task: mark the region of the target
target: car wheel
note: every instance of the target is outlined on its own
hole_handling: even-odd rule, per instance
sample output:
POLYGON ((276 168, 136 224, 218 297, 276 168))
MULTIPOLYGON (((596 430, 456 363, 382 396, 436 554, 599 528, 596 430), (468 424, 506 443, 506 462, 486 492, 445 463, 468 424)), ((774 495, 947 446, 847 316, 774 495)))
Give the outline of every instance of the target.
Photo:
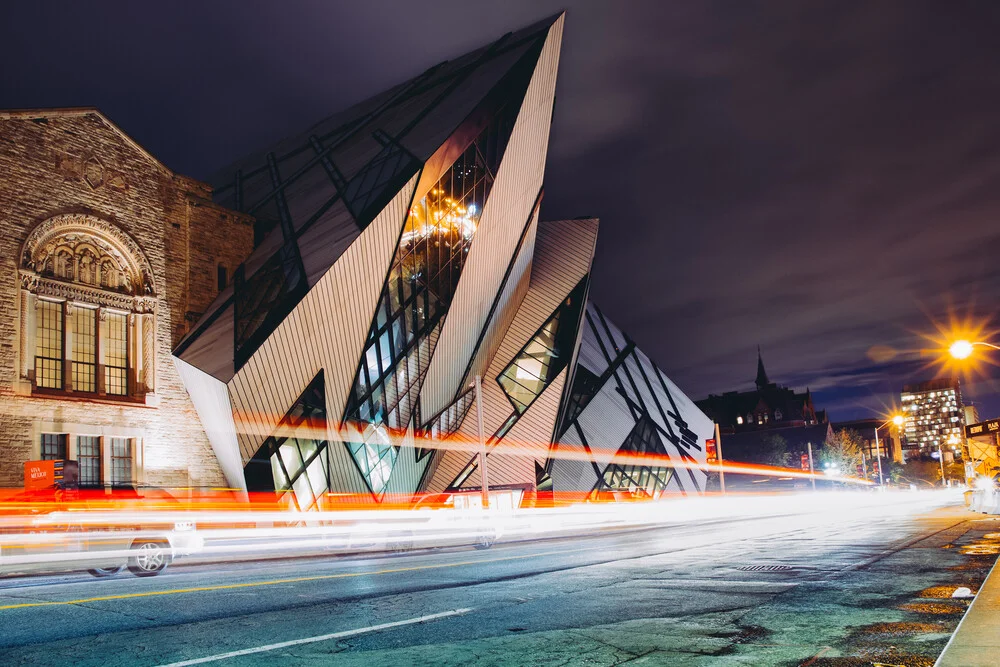
POLYGON ((134 555, 129 558, 128 569, 134 575, 142 577, 155 576, 164 570, 171 563, 171 557, 169 544, 162 541, 144 540, 132 543, 131 549, 134 555))
POLYGON ((497 537, 496 532, 491 530, 478 534, 474 547, 477 549, 483 550, 491 548, 495 544, 497 537))
POLYGON ((396 534, 389 542, 387 546, 389 551, 395 554, 405 553, 413 549, 414 543, 412 532, 396 534))
POLYGON ((125 563, 120 565, 104 568, 94 568, 87 570, 92 576, 100 578, 113 576, 122 572, 126 567, 125 563))

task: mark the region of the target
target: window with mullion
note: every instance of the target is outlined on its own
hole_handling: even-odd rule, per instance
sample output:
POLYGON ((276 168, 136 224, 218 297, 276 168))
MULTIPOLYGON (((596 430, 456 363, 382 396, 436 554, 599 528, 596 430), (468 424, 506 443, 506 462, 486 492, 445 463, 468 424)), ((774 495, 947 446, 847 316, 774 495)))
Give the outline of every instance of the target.
POLYGON ((133 452, 133 440, 128 438, 118 437, 112 437, 110 442, 111 458, 111 483, 113 487, 119 487, 130 486, 132 482, 133 452))
POLYGON ((79 483, 81 487, 95 487, 103 485, 101 470, 101 438, 97 436, 77 436, 77 460, 79 467, 79 483))
POLYGON ((63 389, 63 375, 64 343, 63 338, 63 303, 39 299, 36 306, 36 324, 35 385, 42 388, 63 389))
POLYGON ((96 331, 97 315, 98 310, 77 306, 72 309, 73 324, 72 347, 72 385, 74 391, 91 393, 97 391, 96 380, 97 358, 97 335, 96 331))
POLYGON ((127 314, 105 311, 101 329, 104 358, 104 377, 105 392, 110 395, 128 395, 128 349, 127 314))
POLYGON ((67 441, 68 435, 64 433, 43 433, 41 436, 41 460, 65 460, 67 457, 67 441))

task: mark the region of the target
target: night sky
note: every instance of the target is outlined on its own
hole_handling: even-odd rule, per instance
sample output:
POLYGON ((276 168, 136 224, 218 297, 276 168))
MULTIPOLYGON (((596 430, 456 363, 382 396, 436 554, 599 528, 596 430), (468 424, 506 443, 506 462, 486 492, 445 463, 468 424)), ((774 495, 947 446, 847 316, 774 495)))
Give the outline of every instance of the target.
MULTIPOLYGON (((581 2, 292 2, 143 3, 6 3, 0 9, 0 108, 96 106, 174 170, 202 178, 249 152, 449 59, 559 10, 568 9, 542 213, 546 219, 597 215, 602 221, 591 296, 691 397, 752 386, 759 344, 772 380, 811 390, 835 420, 866 416, 896 400, 902 382, 933 378, 922 337, 951 314, 979 319, 993 315, 1000 278, 1000 39, 1000 4, 987 2, 581 2)), ((965 380, 964 393, 978 402, 983 418, 1000 415, 1000 382, 980 376, 965 380)))

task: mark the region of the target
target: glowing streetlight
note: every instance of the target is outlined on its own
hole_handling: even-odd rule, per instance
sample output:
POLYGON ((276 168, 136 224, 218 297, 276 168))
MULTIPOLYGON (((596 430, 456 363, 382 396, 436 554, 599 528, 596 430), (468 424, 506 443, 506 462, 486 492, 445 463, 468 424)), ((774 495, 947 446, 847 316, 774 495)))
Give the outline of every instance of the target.
POLYGON ((1000 350, 1000 346, 981 341, 977 341, 971 342, 962 338, 953 342, 948 349, 950 356, 958 360, 963 360, 968 358, 974 353, 974 348, 978 346, 987 347, 996 350, 1000 350))
POLYGON ((878 431, 891 423, 898 428, 901 427, 904 422, 904 416, 897 414, 888 419, 880 425, 875 428, 875 433, 876 459, 879 476, 879 482, 880 486, 884 484, 883 474, 881 462, 880 444, 878 435, 878 431))

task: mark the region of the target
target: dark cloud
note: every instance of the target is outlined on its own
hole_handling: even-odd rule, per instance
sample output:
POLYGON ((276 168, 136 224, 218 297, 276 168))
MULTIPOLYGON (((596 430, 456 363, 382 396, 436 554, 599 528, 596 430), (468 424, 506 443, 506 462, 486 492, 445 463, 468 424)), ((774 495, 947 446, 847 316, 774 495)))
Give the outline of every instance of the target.
MULTIPOLYGON (((216 2, 197 7, 172 3, 8 3, 0 12, 0 40, 7 54, 0 75, 0 107, 97 105, 173 168, 202 178, 234 158, 497 36, 569 6, 548 170, 545 216, 597 215, 603 220, 592 294, 692 396, 751 384, 756 344, 762 345, 772 379, 812 388, 837 418, 855 417, 889 402, 901 384, 933 374, 914 350, 925 344, 915 335, 952 311, 989 315, 1000 284, 998 215, 1000 211, 1000 43, 996 39, 1000 6, 989 3, 872 2, 647 2, 416 3, 406 2, 216 2), (875 366, 867 353, 876 344, 901 353, 875 366)), ((992 380, 967 385, 991 415, 1000 412, 992 380)))

